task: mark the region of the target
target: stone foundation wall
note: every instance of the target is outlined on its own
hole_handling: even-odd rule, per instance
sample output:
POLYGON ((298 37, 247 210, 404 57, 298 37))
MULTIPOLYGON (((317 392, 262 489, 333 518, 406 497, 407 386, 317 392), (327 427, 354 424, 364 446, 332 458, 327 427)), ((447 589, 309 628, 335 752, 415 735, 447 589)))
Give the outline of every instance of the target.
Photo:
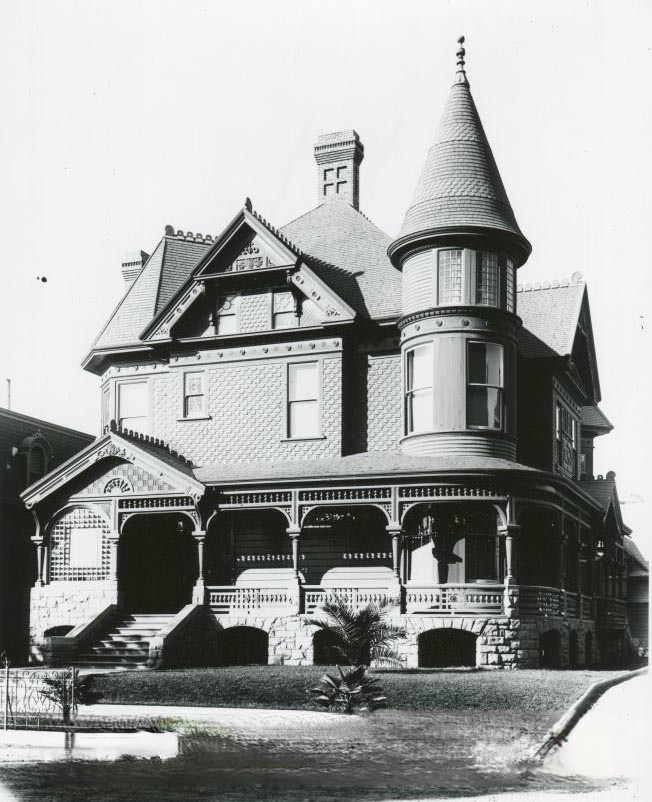
POLYGON ((313 665, 313 635, 317 628, 307 623, 305 616, 296 615, 292 616, 284 616, 246 615, 244 616, 217 616, 218 623, 224 629, 237 626, 246 626, 261 629, 268 633, 268 663, 279 665, 313 665))
POLYGON ((46 585, 32 587, 30 594, 30 662, 42 662, 41 648, 45 631, 55 626, 76 626, 90 620, 109 604, 116 604, 118 600, 117 584, 113 581, 91 581, 87 582, 54 582, 46 585))

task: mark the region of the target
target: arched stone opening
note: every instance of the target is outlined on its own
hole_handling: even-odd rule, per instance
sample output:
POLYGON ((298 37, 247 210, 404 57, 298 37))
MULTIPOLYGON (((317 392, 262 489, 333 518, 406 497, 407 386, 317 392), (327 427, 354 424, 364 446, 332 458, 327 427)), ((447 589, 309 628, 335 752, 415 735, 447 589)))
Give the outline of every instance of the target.
POLYGON ((277 575, 281 578, 286 577, 292 570, 291 542, 287 533, 288 521, 284 514, 275 509, 258 509, 257 510, 227 511, 219 513, 209 522, 204 551, 204 572, 207 585, 229 586, 237 584, 245 584, 248 576, 255 577, 265 575, 269 578, 277 575))
POLYGON ((246 665, 268 665, 269 636, 267 632, 258 628, 247 626, 234 626, 221 631, 218 641, 218 663, 223 666, 246 665))
POLYGON ((540 634, 539 641, 539 668, 557 669, 561 667, 561 633, 557 630, 549 630, 540 634))
POLYGON ((391 539, 387 531, 387 518, 383 511, 371 505, 355 506, 323 506, 312 509, 305 517, 302 523, 299 543, 300 569, 307 585, 325 585, 334 586, 378 581, 386 583, 392 576, 392 550, 391 539))
POLYGON ((197 547, 191 533, 193 527, 186 516, 175 514, 161 514, 139 515, 127 519, 120 537, 118 551, 118 579, 121 602, 128 611, 142 613, 168 613, 177 612, 192 600, 192 590, 198 575, 197 547))
POLYGON ((579 641, 577 632, 571 631, 569 634, 569 668, 574 669, 578 667, 579 663, 579 641))
POLYGON ((481 502, 459 503, 417 504, 408 511, 404 520, 405 574, 410 582, 427 584, 484 583, 501 582, 505 574, 505 560, 504 539, 498 536, 498 512, 492 504, 481 502))
POLYGON ((457 629, 448 628, 429 630, 421 633, 418 638, 418 666, 442 668, 447 667, 474 667, 476 663, 476 646, 477 636, 473 633, 457 629))

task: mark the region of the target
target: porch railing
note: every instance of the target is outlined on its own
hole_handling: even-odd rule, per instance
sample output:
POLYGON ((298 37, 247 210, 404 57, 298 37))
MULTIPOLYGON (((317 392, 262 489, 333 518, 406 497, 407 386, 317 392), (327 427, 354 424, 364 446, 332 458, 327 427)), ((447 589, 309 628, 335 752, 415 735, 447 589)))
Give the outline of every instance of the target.
POLYGON ((209 606, 217 614, 234 614, 255 611, 273 610, 279 612, 288 607, 290 601, 287 589, 283 588, 252 588, 228 586, 212 586, 207 588, 209 606))
POLYGON ((625 626, 626 620, 626 604, 624 600, 611 598, 597 598, 597 622, 598 626, 604 629, 621 629, 625 626))
POLYGON ((354 587, 332 588, 324 588, 320 586, 303 586, 304 598, 303 611, 307 614, 313 614, 317 608, 327 600, 336 597, 355 609, 359 608, 371 603, 381 604, 389 599, 387 588, 362 588, 354 587))
POLYGON ((521 586, 520 591, 520 608, 522 614, 530 615, 559 616, 564 612, 563 593, 561 589, 544 586, 521 586))
POLYGON ((490 586, 473 584, 463 585, 419 586, 408 587, 406 591, 406 613, 417 613, 456 614, 465 613, 500 613, 503 608, 503 602, 504 586, 496 584, 490 586))

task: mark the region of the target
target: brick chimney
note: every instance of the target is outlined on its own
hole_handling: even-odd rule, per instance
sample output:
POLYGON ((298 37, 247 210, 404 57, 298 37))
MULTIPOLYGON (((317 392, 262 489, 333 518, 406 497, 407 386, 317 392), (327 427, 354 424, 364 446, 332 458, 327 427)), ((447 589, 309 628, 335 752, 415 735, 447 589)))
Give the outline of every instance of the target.
POLYGON ((134 251, 127 253, 124 260, 121 265, 121 271, 127 289, 131 286, 142 269, 150 254, 140 251, 134 251))
POLYGON ((357 211, 359 207, 359 168, 364 156, 364 147, 356 131, 350 130, 330 133, 319 136, 314 148, 314 153, 318 168, 318 203, 320 204, 334 198, 342 198, 352 205, 357 211))

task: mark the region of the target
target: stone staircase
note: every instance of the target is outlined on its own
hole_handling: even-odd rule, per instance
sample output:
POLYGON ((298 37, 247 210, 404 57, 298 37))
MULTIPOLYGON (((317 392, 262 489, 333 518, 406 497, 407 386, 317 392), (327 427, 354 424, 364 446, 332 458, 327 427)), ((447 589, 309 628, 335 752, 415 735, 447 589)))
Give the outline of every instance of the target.
POLYGON ((176 614, 151 614, 129 613, 121 616, 106 633, 86 646, 74 659, 74 664, 78 667, 86 669, 116 669, 135 670, 147 668, 150 640, 158 635, 163 628, 167 626, 176 614))

